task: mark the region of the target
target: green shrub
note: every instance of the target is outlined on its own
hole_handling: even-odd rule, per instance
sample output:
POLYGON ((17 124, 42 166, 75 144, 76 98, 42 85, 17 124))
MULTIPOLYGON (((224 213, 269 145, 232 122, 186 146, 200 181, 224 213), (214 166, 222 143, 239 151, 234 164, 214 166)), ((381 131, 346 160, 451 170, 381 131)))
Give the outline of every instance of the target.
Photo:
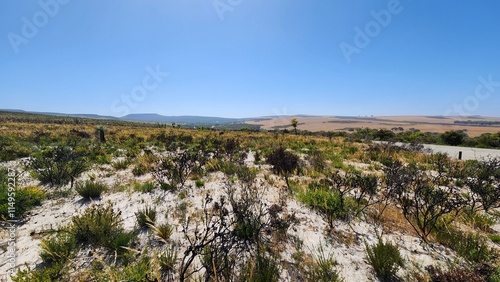
POLYGON ((26 142, 23 142, 19 140, 14 140, 13 138, 9 138, 0 136, 0 148, 2 148, 0 151, 0 161, 4 162, 5 161, 10 161, 15 160, 21 158, 28 157, 32 152, 32 145, 26 142))
POLYGON ((471 213, 470 213, 466 216, 465 221, 473 226, 478 229, 483 231, 487 231, 491 230, 492 226, 496 224, 497 221, 495 217, 492 216, 481 212, 475 211, 471 213))
POLYGON ((132 174, 135 176, 141 176, 147 173, 149 169, 144 165, 140 163, 141 164, 137 164, 132 170, 132 174))
POLYGON ((123 159, 121 160, 115 161, 111 163, 112 167, 118 170, 122 170, 127 169, 131 162, 127 159, 123 159))
POLYGON ((156 237, 161 241, 165 243, 168 241, 173 233, 173 229, 171 225, 167 223, 164 223, 157 226, 152 224, 147 225, 153 230, 153 231, 156 237))
POLYGON ((305 272, 306 276, 306 281, 311 282, 343 282, 344 280, 341 276, 338 270, 335 270, 336 262, 331 254, 327 256, 324 252, 323 248, 320 247, 312 264, 308 266, 305 272))
POLYGON ((320 212, 325 218, 330 227, 334 227, 334 221, 338 219, 347 221, 354 212, 355 208, 354 200, 350 197, 343 199, 338 191, 333 191, 316 183, 312 183, 305 192, 301 192, 298 196, 299 201, 320 212))
POLYGON ((83 183, 79 182, 76 183, 75 188, 79 195, 83 197, 88 199, 99 198, 103 192, 107 191, 107 186, 104 184, 100 182, 95 182, 91 180, 87 181, 83 183))
POLYGON ((381 237, 379 236, 377 244, 373 246, 369 246, 365 241, 365 246, 368 260, 374 269, 378 278, 383 281, 389 281, 395 278, 397 270, 404 265, 404 261, 399 251, 398 247, 389 242, 384 243, 381 237))
POLYGON ((71 219, 69 230, 75 237, 78 243, 89 244, 96 246, 102 246, 110 248, 113 248, 113 242, 123 234, 122 220, 120 214, 115 213, 111 204, 103 205, 93 204, 84 211, 83 214, 75 216, 71 219))
POLYGON ((431 266, 426 268, 428 272, 430 277, 430 281, 435 282, 451 282, 455 281, 466 282, 500 282, 500 276, 499 267, 494 267, 487 263, 476 264, 474 267, 456 267, 448 270, 444 270, 431 266))
POLYGON ((173 247, 169 247, 163 252, 158 256, 158 259, 161 271, 165 273, 172 273, 175 269, 175 267, 177 263, 177 252, 173 247))
POLYGON ((129 232, 124 232, 118 233, 118 234, 113 240, 110 245, 110 249, 117 252, 121 254, 121 253, 125 252, 124 246, 125 247, 129 246, 131 242, 134 238, 136 236, 136 232, 135 231, 131 231, 129 232))
POLYGON ((27 168, 33 170, 37 179, 41 181, 44 184, 48 184, 56 186, 61 186, 70 183, 73 185, 73 180, 86 170, 87 164, 83 154, 76 152, 74 148, 66 146, 57 146, 45 150, 38 154, 30 158, 27 162, 27 168))
POLYGON ((46 193, 39 187, 35 186, 31 186, 20 188, 9 186, 8 175, 8 171, 5 169, 0 169, 0 217, 7 219, 19 219, 28 211, 37 206, 41 205, 42 200, 46 198, 46 193))
POLYGON ((138 192, 149 193, 153 191, 155 187, 153 182, 146 182, 141 184, 139 183, 135 183, 134 186, 134 190, 138 192))
POLYGON ((246 268, 243 271, 242 276, 242 281, 257 282, 268 282, 279 281, 280 275, 277 261, 274 258, 259 252, 255 260, 248 264, 246 268))
POLYGON ((146 206, 145 208, 135 213, 137 221, 138 224, 140 228, 146 228, 150 226, 148 225, 154 225, 156 218, 156 210, 157 209, 146 206))
POLYGON ((283 147, 279 147, 279 148, 272 151, 267 157, 267 163, 273 166, 273 170, 276 174, 284 176, 287 187, 290 188, 288 177, 292 174, 299 169, 299 157, 291 152, 287 151, 283 147))
POLYGON ((492 259, 495 255, 495 251, 488 247, 487 240, 483 237, 476 233, 467 233, 450 229, 441 230, 436 233, 436 237, 437 241, 446 246, 456 251, 458 255, 462 257, 469 262, 473 264, 483 262, 487 262, 492 259))
POLYGON ((63 281, 67 281, 63 276, 65 271, 64 264, 58 263, 59 264, 54 264, 50 266, 45 267, 36 269, 32 269, 28 266, 24 269, 19 268, 16 274, 12 279, 13 282, 23 282, 27 281, 32 282, 42 282, 63 281))
POLYGON ((200 188, 204 186, 205 185, 204 181, 200 179, 196 179, 195 182, 195 186, 198 188, 200 188))
POLYGON ((490 240, 494 243, 499 244, 500 244, 500 235, 496 234, 491 234, 493 235, 489 235, 490 240))
POLYGON ((40 256, 45 263, 52 264, 64 264, 68 259, 72 258, 74 253, 76 250, 76 240, 74 235, 70 233, 62 231, 58 231, 54 236, 42 239, 41 244, 41 251, 40 256))

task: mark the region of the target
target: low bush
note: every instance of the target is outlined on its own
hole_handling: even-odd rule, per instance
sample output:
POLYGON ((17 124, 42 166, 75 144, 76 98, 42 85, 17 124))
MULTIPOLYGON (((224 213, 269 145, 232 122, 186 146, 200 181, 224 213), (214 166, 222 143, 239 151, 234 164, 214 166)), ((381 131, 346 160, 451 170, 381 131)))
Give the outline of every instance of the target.
POLYGON ((494 250, 488 247, 487 239, 483 237, 476 233, 467 233, 451 229, 439 230, 441 231, 436 232, 436 237, 437 241, 446 246, 456 251, 458 255, 462 257, 470 263, 473 264, 490 261, 496 255, 494 250))
POLYGON ((132 174, 135 176, 141 176, 145 174, 149 171, 149 168, 142 164, 137 164, 132 170, 132 174))
MULTIPOLYGON (((36 206, 41 205, 42 200, 46 198, 46 194, 40 187, 34 186, 30 186, 22 188, 16 188, 17 184, 9 180, 8 171, 5 169, 0 169, 0 217, 7 219, 19 219, 28 211, 36 206)), ((14 177, 9 179, 15 179, 15 175, 14 177)))
POLYGON ((444 270, 431 266, 426 268, 430 276, 430 281, 435 282, 453 282, 457 281, 464 282, 496 282, 500 281, 500 276, 499 267, 493 267, 492 265, 485 263, 475 265, 474 267, 461 267, 453 268, 448 270, 444 270))
POLYGON ((84 198, 91 199, 95 198, 99 198, 103 192, 107 191, 107 186, 101 182, 97 182, 90 180, 83 183, 84 182, 77 182, 75 186, 75 189, 78 194, 84 198))
POLYGON ((299 193, 298 198, 301 202, 323 214, 330 227, 334 227, 334 221, 338 219, 343 220, 347 220, 354 214, 355 206, 354 200, 350 197, 343 199, 338 191, 333 191, 319 184, 314 183, 309 186, 309 188, 304 192, 299 193))
POLYGON ((67 260, 72 258, 75 252, 76 248, 76 240, 74 235, 70 233, 62 231, 58 231, 55 235, 42 239, 41 244, 41 251, 40 256, 45 263, 52 264, 64 264, 67 260))
POLYGON ((77 243, 94 245, 95 246, 101 246, 113 249, 115 241, 121 237, 124 232, 122 220, 120 214, 114 212, 112 204, 103 205, 93 204, 84 211, 83 214, 72 217, 69 227, 69 232, 75 236, 77 243))
POLYGON ((37 268, 31 269, 29 266, 25 268, 19 268, 16 274, 12 279, 13 282, 23 282, 27 281, 34 282, 45 282, 54 281, 58 282, 67 281, 67 277, 64 277, 65 271, 65 265, 60 263, 56 264, 52 264, 51 266, 41 268, 37 268))
POLYGON ((127 159, 123 159, 112 162, 111 165, 117 170, 123 170, 128 168, 128 166, 132 163, 127 159))
POLYGON ((267 163, 273 166, 273 171, 277 174, 283 176, 288 187, 290 190, 290 185, 288 180, 289 176, 299 169, 299 157, 293 153, 284 149, 283 147, 278 147, 280 148, 274 150, 269 154, 267 156, 267 163))
POLYGON ((177 262, 177 251, 172 247, 168 247, 170 248, 165 249, 165 251, 161 253, 158 257, 159 264, 160 268, 163 273, 170 273, 174 272, 177 262))
POLYGON ((155 187, 154 183, 150 182, 147 182, 143 183, 135 183, 133 187, 134 191, 146 193, 149 193, 153 191, 155 187))
POLYGON ((374 269, 377 276, 380 280, 385 281, 390 281, 396 277, 396 273, 399 268, 404 266, 404 261, 399 251, 398 247, 389 242, 384 243, 381 237, 379 236, 377 244, 373 246, 369 246, 365 241, 365 246, 368 260, 374 269))
POLYGON ((170 238, 173 232, 173 229, 171 225, 167 223, 164 223, 157 226, 152 224, 147 224, 153 231, 156 237, 162 242, 166 243, 170 238))
POLYGON ((141 228, 146 228, 150 226, 150 225, 154 225, 156 218, 156 210, 157 209, 146 206, 145 208, 135 213, 138 225, 141 228))
POLYGON ((57 147, 50 148, 43 151, 30 158, 27 162, 27 168, 34 171, 36 178, 44 184, 49 184, 55 186, 60 186, 65 185, 71 182, 71 187, 75 178, 85 171, 87 167, 87 163, 82 153, 76 152, 74 148, 67 146, 55 146, 57 147))
POLYGON ((259 252, 254 260, 247 265, 246 269, 244 269, 241 275, 243 279, 240 281, 259 282, 268 282, 279 281, 280 275, 278 264, 275 258, 266 255, 259 252))
POLYGON ((344 280, 341 276, 338 270, 335 270, 336 262, 332 255, 326 255, 322 247, 320 247, 313 262, 307 267, 305 273, 306 281, 313 282, 343 282, 344 280))

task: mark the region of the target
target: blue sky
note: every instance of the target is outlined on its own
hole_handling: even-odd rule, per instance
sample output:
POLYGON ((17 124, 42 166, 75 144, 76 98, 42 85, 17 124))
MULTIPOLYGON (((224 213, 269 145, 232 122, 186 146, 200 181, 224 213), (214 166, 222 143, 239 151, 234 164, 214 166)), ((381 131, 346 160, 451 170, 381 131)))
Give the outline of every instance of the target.
POLYGON ((130 113, 157 113, 165 115, 197 115, 231 117, 246 117, 285 114, 338 115, 473 115, 500 116, 500 16, 500 2, 492 0, 477 2, 468 1, 380 0, 215 0, 109 0, 105 1, 47 0, 32 1, 4 0, 0 4, 0 108, 121 116, 130 113))

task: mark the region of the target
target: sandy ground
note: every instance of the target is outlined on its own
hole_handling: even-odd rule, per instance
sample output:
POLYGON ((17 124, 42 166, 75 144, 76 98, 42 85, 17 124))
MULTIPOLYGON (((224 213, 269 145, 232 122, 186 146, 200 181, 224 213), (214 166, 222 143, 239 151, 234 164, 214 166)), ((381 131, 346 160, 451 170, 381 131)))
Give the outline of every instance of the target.
MULTIPOLYGON (((317 253, 318 247, 322 246, 326 254, 332 254, 337 261, 337 268, 347 282, 375 281, 373 271, 366 258, 364 243, 373 244, 377 242, 376 232, 381 232, 381 227, 376 224, 358 220, 348 223, 338 221, 333 231, 327 231, 327 225, 322 216, 300 203, 293 197, 288 197, 285 205, 288 212, 294 212, 299 222, 290 228, 288 236, 295 239, 287 242, 282 252, 281 264, 294 265, 293 254, 297 251, 295 242, 301 242, 301 250, 312 256, 317 253), (348 239, 341 240, 343 236, 348 239)), ((115 209, 121 212, 125 229, 132 230, 136 224, 135 213, 146 206, 153 206, 157 207, 158 223, 168 221, 176 228, 172 238, 182 246, 183 235, 179 219, 173 216, 176 206, 182 202, 186 202, 190 214, 199 209, 206 194, 210 193, 214 199, 223 193, 225 184, 225 176, 221 173, 213 173, 205 178, 205 187, 195 188, 193 182, 189 181, 186 186, 188 197, 182 200, 172 193, 156 189, 152 193, 124 192, 106 193, 98 202, 104 203, 109 201, 114 204, 115 209)), ((32 210, 24 223, 17 226, 17 255, 16 266, 22 268, 26 265, 32 268, 40 264, 40 240, 44 233, 67 223, 75 215, 80 214, 92 203, 81 199, 77 194, 68 198, 43 201, 43 205, 32 210)), ((391 241, 399 246, 403 256, 408 261, 408 267, 415 265, 423 266, 439 264, 444 265, 456 259, 451 250, 430 251, 423 247, 420 240, 412 235, 395 232, 382 234, 384 239, 391 241)), ((100 166, 85 174, 81 179, 87 179, 91 173, 111 187, 133 181, 143 182, 152 177, 147 175, 139 179, 133 177, 131 169, 119 171, 108 177, 109 166, 100 166)), ((261 173, 257 180, 264 191, 262 201, 270 205, 278 202, 281 189, 285 186, 284 181, 276 176, 269 176, 276 180, 272 186, 268 184, 261 173)), ((0 249, 0 273, 3 274, 10 268, 6 263, 6 251, 0 249)), ((28 184, 37 183, 26 174, 20 183, 28 184)), ((78 261, 78 267, 88 267, 89 261, 88 257, 78 261)), ((282 281, 292 281, 288 271, 282 270, 282 281)), ((18 161, 0 164, 0 165, 16 168, 20 167, 18 161)), ((5 245, 7 236, 4 231, 0 236, 0 245, 5 245)), ((142 234, 143 245, 148 245, 147 234, 142 234)), ((253 166, 253 158, 251 153, 246 164, 253 166)), ((401 269, 400 276, 405 274, 401 269)))
POLYGON ((299 122, 298 129, 313 131, 340 131, 359 128, 390 129, 401 127, 405 130, 416 129, 426 132, 433 132, 442 133, 451 130, 466 130, 469 136, 473 137, 486 133, 495 133, 500 131, 500 125, 494 126, 467 126, 454 124, 454 121, 476 120, 493 121, 500 121, 500 118, 496 117, 467 118, 457 117, 436 117, 414 116, 396 116, 360 117, 315 117, 293 116, 287 116, 285 117, 277 117, 252 121, 247 121, 248 124, 259 125, 268 130, 285 128, 292 129, 290 122, 292 118, 297 118, 299 122))

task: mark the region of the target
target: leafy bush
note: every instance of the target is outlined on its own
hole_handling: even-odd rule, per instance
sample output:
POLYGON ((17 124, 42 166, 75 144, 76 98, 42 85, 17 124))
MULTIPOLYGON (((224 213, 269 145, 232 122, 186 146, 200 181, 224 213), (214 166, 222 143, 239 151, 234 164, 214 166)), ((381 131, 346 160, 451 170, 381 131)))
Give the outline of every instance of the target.
POLYGON ((355 208, 354 202, 352 198, 342 198, 338 190, 331 190, 319 183, 312 183, 305 192, 301 192, 298 196, 298 200, 323 214, 329 226, 333 228, 335 220, 339 219, 342 220, 348 220, 353 213, 355 208))
POLYGON ((3 148, 0 151, 0 161, 8 161, 15 160, 21 158, 28 157, 32 152, 31 144, 10 138, 0 136, 0 148, 3 148))
POLYGON ((61 281, 68 281, 63 277, 64 273, 64 264, 58 263, 47 267, 36 269, 30 269, 28 265, 25 269, 19 268, 15 276, 16 277, 12 277, 12 281, 17 282, 23 282, 27 281, 34 282, 38 282, 61 281))
POLYGON ((41 251, 40 256, 45 263, 52 264, 64 264, 67 260, 72 258, 76 248, 76 240, 73 234, 63 231, 59 231, 53 236, 46 238, 42 239, 41 244, 41 251))
POLYGON ((165 188, 168 183, 168 190, 174 190, 178 188, 178 186, 182 187, 185 183, 193 171, 197 166, 198 161, 200 158, 200 153, 194 149, 182 150, 178 149, 166 157, 157 161, 155 166, 152 171, 153 175, 160 186, 165 188))
POLYGON ((71 219, 69 230, 75 237, 78 243, 89 244, 96 246, 102 246, 110 248, 113 248, 113 244, 124 232, 122 224, 121 214, 115 213, 111 204, 103 205, 93 204, 84 211, 83 214, 75 216, 71 219))
MULTIPOLYGON (((40 187, 34 186, 30 186, 22 188, 12 187, 18 184, 9 180, 8 170, 2 168, 0 171, 0 216, 6 219, 19 219, 28 211, 32 209, 32 208, 41 204, 42 200, 46 198, 46 194, 40 187)), ((15 176, 11 175, 11 179, 15 180, 15 176)))
POLYGON ((57 186, 65 185, 71 182, 72 187, 74 179, 86 170, 87 163, 83 155, 75 151, 74 148, 67 146, 57 146, 45 150, 29 159, 27 163, 27 168, 34 171, 37 179, 41 181, 42 183, 57 186))
POLYGON ((399 250, 396 246, 389 242, 384 243, 381 237, 379 236, 377 244, 373 246, 369 246, 365 241, 365 246, 368 260, 374 269, 376 273, 377 277, 383 281, 389 281, 394 278, 395 278, 397 270, 404 265, 404 261, 400 254, 399 250))
POLYGON ((145 228, 150 226, 148 225, 154 225, 156 218, 156 210, 157 209, 146 206, 145 208, 135 213, 137 221, 138 224, 140 228, 145 228))
POLYGON ((284 176, 286 183, 288 188, 290 188, 288 177, 298 169, 299 169, 299 157, 292 153, 286 150, 282 147, 280 147, 272 151, 267 157, 267 162, 273 166, 273 170, 276 174, 284 176))
POLYGON ((107 191, 107 186, 104 184, 100 182, 95 182, 91 180, 89 180, 84 183, 78 182, 76 184, 75 189, 78 193, 78 194, 84 198, 92 199, 93 198, 99 198, 103 192, 107 191))

